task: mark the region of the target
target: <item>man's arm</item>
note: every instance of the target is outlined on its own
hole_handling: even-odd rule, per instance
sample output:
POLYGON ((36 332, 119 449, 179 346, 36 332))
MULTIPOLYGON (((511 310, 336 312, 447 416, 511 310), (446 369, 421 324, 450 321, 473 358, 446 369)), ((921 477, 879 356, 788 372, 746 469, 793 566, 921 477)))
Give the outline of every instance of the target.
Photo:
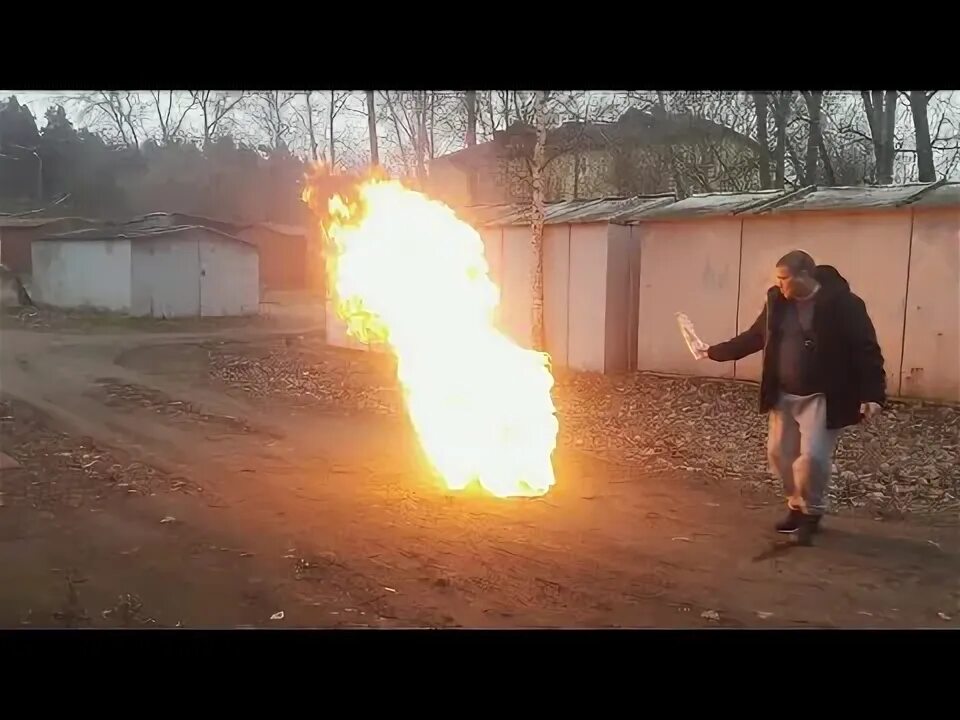
POLYGON ((711 346, 707 352, 707 356, 712 360, 719 362, 726 362, 739 360, 763 349, 765 342, 767 305, 765 304, 763 309, 751 327, 727 342, 711 346))
POLYGON ((852 356, 856 367, 859 384, 859 398, 862 404, 871 402, 883 405, 886 399, 886 376, 884 370, 884 360, 881 349, 878 343, 875 329, 862 299, 852 294, 848 310, 848 329, 852 351, 852 356))

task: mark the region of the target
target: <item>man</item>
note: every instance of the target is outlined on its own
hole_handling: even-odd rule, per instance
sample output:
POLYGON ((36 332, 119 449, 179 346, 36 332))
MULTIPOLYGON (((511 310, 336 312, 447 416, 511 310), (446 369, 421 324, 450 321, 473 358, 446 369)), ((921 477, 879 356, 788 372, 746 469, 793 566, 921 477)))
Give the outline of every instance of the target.
POLYGON ((763 366, 760 393, 760 411, 769 413, 768 456, 772 469, 782 481, 789 509, 787 517, 775 526, 779 533, 796 533, 799 544, 810 545, 819 525, 831 476, 832 459, 840 429, 874 418, 885 402, 886 385, 883 356, 863 301, 850 291, 849 284, 832 265, 817 266, 810 255, 797 249, 780 258, 776 267, 776 285, 768 290, 765 306, 751 328, 729 341, 708 348, 707 357, 718 362, 734 361, 763 350, 763 366))

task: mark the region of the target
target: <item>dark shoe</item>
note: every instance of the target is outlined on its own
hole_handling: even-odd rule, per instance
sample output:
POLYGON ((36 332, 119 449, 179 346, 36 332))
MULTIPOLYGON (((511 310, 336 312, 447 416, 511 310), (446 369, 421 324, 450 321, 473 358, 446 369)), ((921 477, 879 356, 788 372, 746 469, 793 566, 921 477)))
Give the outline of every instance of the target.
POLYGON ((786 518, 776 524, 775 528, 778 533, 787 534, 791 534, 798 531, 802 522, 805 517, 802 512, 791 508, 786 518))
POLYGON ((803 515, 798 530, 797 541, 798 545, 809 546, 813 544, 813 537, 819 531, 821 515, 803 515))

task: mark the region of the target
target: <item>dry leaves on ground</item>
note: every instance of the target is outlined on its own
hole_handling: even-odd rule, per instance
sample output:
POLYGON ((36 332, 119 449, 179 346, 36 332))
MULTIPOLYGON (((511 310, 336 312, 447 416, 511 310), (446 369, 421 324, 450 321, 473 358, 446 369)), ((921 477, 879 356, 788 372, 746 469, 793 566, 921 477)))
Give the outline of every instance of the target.
MULTIPOLYGON (((560 444, 619 461, 626 461, 653 470, 696 470, 718 479, 739 481, 748 488, 777 487, 766 464, 766 418, 758 413, 756 385, 722 380, 669 377, 643 373, 620 376, 558 371, 554 395, 560 421, 560 444)), ((834 507, 868 507, 896 512, 939 512, 960 509, 960 408, 896 402, 871 424, 847 430, 842 436, 836 457, 831 501, 834 507)), ((304 404, 319 404, 347 411, 401 412, 402 402, 390 362, 382 355, 333 349, 307 351, 278 343, 261 357, 210 350, 210 374, 220 381, 258 397, 285 398, 304 404)))

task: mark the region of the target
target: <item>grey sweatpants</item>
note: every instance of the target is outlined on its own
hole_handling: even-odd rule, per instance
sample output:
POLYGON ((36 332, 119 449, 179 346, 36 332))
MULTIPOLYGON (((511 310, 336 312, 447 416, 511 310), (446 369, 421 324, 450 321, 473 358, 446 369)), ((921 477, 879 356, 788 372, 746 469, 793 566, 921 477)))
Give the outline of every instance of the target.
POLYGON ((830 482, 832 461, 839 433, 826 427, 826 398, 820 394, 803 397, 782 393, 777 405, 769 414, 768 455, 772 471, 782 480, 785 496, 790 507, 808 514, 822 514, 825 510, 825 501, 830 482))

